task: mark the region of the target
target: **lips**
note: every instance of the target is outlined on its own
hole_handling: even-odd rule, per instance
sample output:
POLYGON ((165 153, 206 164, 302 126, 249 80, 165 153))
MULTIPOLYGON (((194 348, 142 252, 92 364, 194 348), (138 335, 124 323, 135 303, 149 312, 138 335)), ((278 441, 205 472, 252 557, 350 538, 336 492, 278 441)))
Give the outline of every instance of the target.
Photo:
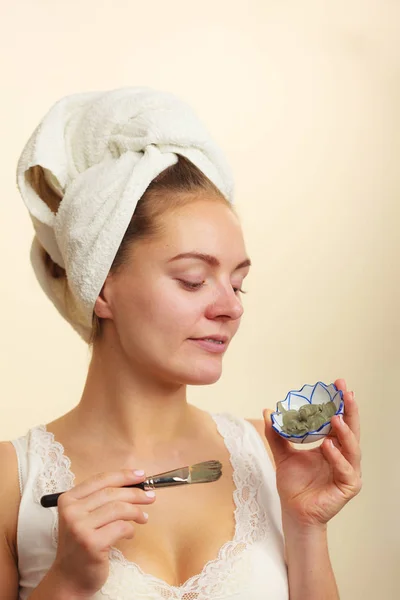
POLYGON ((200 338, 192 338, 190 339, 199 340, 210 340, 217 341, 225 343, 230 339, 226 336, 216 335, 208 335, 200 338))
MULTIPOLYGON (((219 341, 213 341, 217 338, 214 336, 214 340, 205 338, 189 339, 189 341, 193 341, 195 345, 199 348, 203 349, 205 351, 215 354, 223 354, 227 347, 227 342, 219 341)), ((221 335, 216 337, 222 337, 221 335)))

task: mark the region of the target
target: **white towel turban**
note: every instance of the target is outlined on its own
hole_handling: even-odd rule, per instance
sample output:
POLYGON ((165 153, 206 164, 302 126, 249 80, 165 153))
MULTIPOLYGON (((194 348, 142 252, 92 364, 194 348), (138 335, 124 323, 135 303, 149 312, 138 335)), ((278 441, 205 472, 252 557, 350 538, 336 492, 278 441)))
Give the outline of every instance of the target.
POLYGON ((60 313, 85 340, 89 341, 94 306, 133 214, 138 201, 154 178, 168 167, 176 163, 179 155, 185 156, 209 178, 229 201, 233 203, 233 182, 230 169, 221 151, 191 108, 172 94, 145 87, 126 87, 115 90, 74 94, 64 97, 55 103, 34 131, 23 150, 17 166, 17 185, 30 214, 35 231, 31 249, 31 262, 40 285, 60 313), (66 270, 69 292, 68 307, 63 281, 50 276, 45 268, 44 248, 53 261, 66 270), (37 181, 29 168, 39 166, 56 199, 56 205, 45 201, 38 193, 37 181))

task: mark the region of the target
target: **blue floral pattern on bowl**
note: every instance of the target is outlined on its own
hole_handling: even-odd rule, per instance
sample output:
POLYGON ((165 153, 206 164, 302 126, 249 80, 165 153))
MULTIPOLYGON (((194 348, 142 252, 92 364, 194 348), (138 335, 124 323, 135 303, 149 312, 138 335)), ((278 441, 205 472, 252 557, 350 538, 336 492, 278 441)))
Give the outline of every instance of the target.
POLYGON ((287 395, 284 401, 277 403, 276 411, 271 414, 272 426, 277 433, 288 440, 294 443, 308 443, 317 441, 328 435, 333 430, 329 420, 316 430, 299 435, 289 435, 282 431, 283 419, 283 415, 280 409, 280 405, 286 410, 297 410, 306 403, 315 404, 325 403, 330 401, 334 402, 336 409, 336 415, 344 414, 344 407, 343 392, 337 389, 334 384, 327 385, 322 382, 318 382, 314 385, 305 384, 300 390, 291 390, 287 395))

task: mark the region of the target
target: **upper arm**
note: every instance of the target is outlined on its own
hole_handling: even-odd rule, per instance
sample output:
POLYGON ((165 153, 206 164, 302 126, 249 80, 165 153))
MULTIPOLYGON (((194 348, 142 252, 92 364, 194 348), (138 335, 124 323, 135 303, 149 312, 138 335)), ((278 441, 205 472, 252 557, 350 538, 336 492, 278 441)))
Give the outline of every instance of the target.
POLYGON ((19 578, 17 566, 17 546, 16 541, 18 514, 20 499, 20 490, 19 485, 17 456, 13 445, 9 442, 0 442, 0 477, 1 481, 0 490, 0 596, 1 600, 17 600, 18 596, 19 582, 19 578))
POLYGON ((260 420, 246 419, 247 420, 253 425, 261 437, 271 461, 274 468, 275 470, 275 463, 273 455, 267 440, 265 436, 265 425, 264 420, 260 420))

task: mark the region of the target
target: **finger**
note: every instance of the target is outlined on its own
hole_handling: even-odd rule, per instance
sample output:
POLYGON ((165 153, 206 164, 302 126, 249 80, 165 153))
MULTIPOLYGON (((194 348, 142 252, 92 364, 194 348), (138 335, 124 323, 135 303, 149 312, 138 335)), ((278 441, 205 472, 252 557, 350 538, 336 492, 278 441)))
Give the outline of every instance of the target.
POLYGON ((83 499, 81 501, 82 510, 88 513, 107 503, 115 501, 129 502, 133 504, 151 504, 155 501, 156 493, 153 491, 146 491, 136 488, 125 488, 107 487, 95 492, 83 499))
POLYGON ((91 537, 91 546, 96 553, 103 550, 109 551, 110 547, 115 545, 120 539, 125 538, 131 539, 134 537, 135 527, 130 521, 118 520, 107 525, 92 532, 91 537))
POLYGON ((359 411, 357 403, 355 399, 354 391, 344 393, 344 420, 345 422, 353 432, 358 443, 360 440, 360 424, 359 411))
POLYGON ((104 472, 98 473, 82 482, 61 495, 59 500, 64 497, 63 503, 66 497, 70 499, 76 500, 84 498, 97 491, 106 487, 121 487, 125 485, 130 485, 144 481, 146 477, 145 475, 138 475, 141 471, 137 471, 126 469, 113 472, 104 472))
POLYGON ((134 505, 128 502, 114 501, 106 504, 98 508, 87 515, 84 521, 84 528, 91 530, 98 529, 112 522, 119 520, 134 521, 140 524, 146 523, 148 519, 147 513, 145 513, 139 505, 134 505))
MULTIPOLYGON (((339 391, 340 389, 343 393, 343 402, 345 399, 347 393, 348 395, 347 389, 347 385, 345 379, 341 378, 339 378, 335 380, 334 384, 339 391)), ((340 449, 340 444, 337 438, 337 437, 336 433, 334 429, 331 429, 331 430, 327 436, 328 438, 332 439, 333 443, 336 447, 340 449)), ((345 409, 344 407, 344 411, 345 413, 345 409)))
POLYGON ((341 447, 341 445, 338 439, 336 432, 336 430, 332 427, 330 431, 325 437, 332 440, 332 441, 335 446, 336 447, 340 449, 341 447))
POLYGON ((358 474, 360 474, 361 468, 361 449, 354 433, 353 432, 341 416, 333 416, 331 422, 333 427, 337 434, 337 437, 340 443, 342 453, 358 474))
POLYGON ((271 414, 274 412, 270 409, 264 409, 263 414, 265 426, 265 435, 271 449, 276 465, 286 459, 289 455, 293 453, 293 450, 288 440, 279 435, 272 427, 271 414))
POLYGON ((349 499, 361 490, 361 484, 360 479, 355 470, 342 454, 339 449, 334 446, 329 439, 325 439, 321 447, 325 457, 331 466, 335 485, 339 488, 346 499, 349 499))
POLYGON ((335 380, 334 384, 338 390, 340 390, 344 392, 347 390, 347 387, 345 379, 341 378, 336 380, 335 380))

